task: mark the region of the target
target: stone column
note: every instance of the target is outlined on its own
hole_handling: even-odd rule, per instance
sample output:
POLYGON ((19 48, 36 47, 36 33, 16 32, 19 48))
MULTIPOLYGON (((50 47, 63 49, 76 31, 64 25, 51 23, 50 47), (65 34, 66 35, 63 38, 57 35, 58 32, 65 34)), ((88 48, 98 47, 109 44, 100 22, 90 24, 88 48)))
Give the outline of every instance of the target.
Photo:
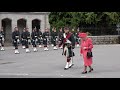
POLYGON ((30 35, 32 31, 32 20, 28 19, 26 22, 26 27, 30 28, 29 29, 30 35))
POLYGON ((45 20, 44 19, 45 15, 42 15, 41 22, 41 26, 40 24, 41 28, 40 26, 42 32, 44 32, 45 28, 46 28, 45 25, 45 20))
POLYGON ((46 13, 44 16, 44 24, 45 26, 43 27, 48 28, 46 24, 46 13))
POLYGON ((11 24, 12 22, 12 32, 13 32, 15 27, 17 27, 17 19, 12 19, 11 24))
POLYGON ((44 15, 46 16, 45 20, 46 18, 46 27, 50 29, 49 19, 48 15, 44 15))

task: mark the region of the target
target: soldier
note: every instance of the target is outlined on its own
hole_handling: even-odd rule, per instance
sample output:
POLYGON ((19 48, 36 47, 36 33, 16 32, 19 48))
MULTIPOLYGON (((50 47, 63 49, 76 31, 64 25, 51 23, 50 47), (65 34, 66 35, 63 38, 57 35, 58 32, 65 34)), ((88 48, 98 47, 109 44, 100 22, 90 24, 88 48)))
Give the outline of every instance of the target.
POLYGON ((25 28, 24 28, 21 34, 21 38, 22 48, 25 49, 25 39, 22 38, 24 38, 25 28))
POLYGON ((75 34, 76 42, 78 48, 79 46, 79 41, 80 43, 79 35, 78 37, 80 30, 79 32, 79 28, 78 28, 76 33, 75 34))
POLYGON ((51 45, 53 48, 54 44, 53 36, 52 36, 54 32, 54 28, 56 27, 53 27, 51 33, 51 45))
POLYGON ((66 70, 70 68, 74 65, 73 63, 73 59, 72 61, 71 58, 72 56, 72 60, 74 55, 75 56, 74 52, 73 51, 74 47, 75 49, 75 40, 73 34, 69 32, 69 28, 67 27, 65 27, 64 30, 65 33, 63 34, 62 43, 59 45, 63 44, 63 52, 62 56, 64 54, 66 56, 67 60, 66 66, 65 66, 64 70, 66 70))
POLYGON ((18 31, 18 27, 15 27, 13 32, 12 33, 13 44, 15 48, 15 54, 19 54, 18 48, 18 44, 20 39, 20 32, 18 31))
MULTIPOLYGON (((58 39, 59 45, 62 41, 63 31, 61 27, 58 34, 58 39)), ((63 48, 61 44, 60 49, 62 49, 63 48)))
POLYGON ((43 38, 44 50, 47 51, 48 51, 47 44, 48 46, 49 34, 48 28, 46 28, 44 33, 43 34, 43 38))
POLYGON ((30 52, 29 47, 28 41, 30 38, 30 31, 29 33, 28 28, 25 28, 25 32, 23 32, 21 37, 24 42, 25 47, 26 49, 26 53, 29 53, 30 52))
POLYGON ((37 48, 38 37, 38 33, 36 29, 37 28, 34 28, 31 34, 32 41, 33 49, 34 52, 38 51, 37 48))
POLYGON ((54 45, 53 49, 56 50, 57 50, 56 44, 57 42, 58 33, 56 32, 56 28, 54 28, 52 34, 51 35, 53 42, 53 47, 54 45))
POLYGON ((39 29, 38 34, 38 39, 39 47, 43 47, 41 46, 42 38, 42 34, 41 29, 39 29))
POLYGON ((4 51, 4 35, 3 26, 0 31, 0 41, 1 51, 4 51))
POLYGON ((73 33, 75 39, 75 33, 76 35, 74 27, 71 32, 72 33, 73 33))

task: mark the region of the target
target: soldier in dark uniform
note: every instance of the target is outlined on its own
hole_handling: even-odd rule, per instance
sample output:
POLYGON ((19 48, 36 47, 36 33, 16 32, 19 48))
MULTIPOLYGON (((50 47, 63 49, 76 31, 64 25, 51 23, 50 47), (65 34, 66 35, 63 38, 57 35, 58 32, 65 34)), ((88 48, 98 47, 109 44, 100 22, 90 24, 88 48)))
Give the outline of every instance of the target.
POLYGON ((24 28, 21 34, 21 38, 22 48, 25 49, 25 39, 22 38, 24 38, 25 28, 24 28))
POLYGON ((56 44, 57 42, 58 34, 56 30, 56 28, 54 28, 52 34, 51 35, 53 42, 53 47, 54 45, 53 49, 56 50, 57 50, 56 44))
POLYGON ((74 38, 76 33, 74 27, 71 32, 72 34, 73 32, 74 38))
POLYGON ((79 43, 80 41, 79 36, 78 36, 80 32, 78 27, 76 34, 75 32, 75 35, 77 47, 79 47, 79 43))
POLYGON ((0 41, 1 51, 4 51, 4 36, 5 38, 3 28, 3 26, 0 31, 0 41))
POLYGON ((76 55, 74 54, 73 50, 75 47, 75 40, 73 34, 69 32, 69 28, 67 27, 65 27, 64 30, 65 33, 63 33, 62 43, 59 45, 63 44, 63 53, 66 57, 67 58, 67 62, 65 68, 64 69, 66 70, 72 67, 73 65, 73 60, 72 62, 71 57, 74 58, 72 57, 76 55))
POLYGON ((44 33, 43 34, 43 38, 44 50, 47 51, 48 51, 47 45, 48 45, 49 36, 50 34, 48 30, 48 28, 46 28, 44 33))
POLYGON ((42 38, 42 34, 41 29, 39 29, 38 34, 38 39, 39 47, 43 47, 41 46, 42 38))
POLYGON ((53 48, 54 44, 53 35, 52 37, 54 30, 55 27, 53 27, 51 33, 50 32, 51 36, 51 45, 53 48))
POLYGON ((13 32, 12 33, 13 44, 15 48, 15 54, 19 54, 18 48, 18 44, 20 39, 20 32, 18 31, 18 27, 15 27, 13 32))
POLYGON ((29 33, 28 28, 25 28, 25 30, 22 34, 21 37, 24 42, 25 47, 26 49, 26 53, 29 53, 30 52, 29 47, 28 41, 30 38, 30 31, 29 33))
MULTIPOLYGON (((59 45, 62 41, 63 31, 61 27, 58 34, 58 39, 59 45)), ((63 47, 62 45, 58 47, 60 47, 61 50, 63 47)))
POLYGON ((37 48, 38 37, 39 35, 36 29, 37 28, 34 28, 31 34, 32 41, 33 49, 34 52, 38 51, 37 48))

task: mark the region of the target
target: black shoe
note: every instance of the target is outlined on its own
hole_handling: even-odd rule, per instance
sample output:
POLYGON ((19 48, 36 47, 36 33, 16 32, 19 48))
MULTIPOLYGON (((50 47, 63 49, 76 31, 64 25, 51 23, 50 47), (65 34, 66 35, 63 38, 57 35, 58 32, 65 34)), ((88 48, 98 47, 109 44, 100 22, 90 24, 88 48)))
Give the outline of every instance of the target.
POLYGON ((82 74, 87 74, 87 71, 83 71, 82 74))
POLYGON ((93 71, 93 68, 89 70, 89 72, 93 71))
POLYGON ((64 70, 68 70, 70 68, 64 68, 64 70))
POLYGON ((70 69, 74 64, 71 64, 73 65, 69 66, 70 69))

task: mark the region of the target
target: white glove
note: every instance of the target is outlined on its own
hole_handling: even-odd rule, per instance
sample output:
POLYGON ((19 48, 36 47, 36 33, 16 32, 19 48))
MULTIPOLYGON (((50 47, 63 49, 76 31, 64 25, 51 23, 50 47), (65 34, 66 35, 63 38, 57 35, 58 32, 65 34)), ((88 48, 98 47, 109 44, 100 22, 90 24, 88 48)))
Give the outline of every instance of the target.
POLYGON ((63 35, 65 39, 66 37, 65 32, 63 35))
POLYGON ((36 39, 36 43, 38 40, 39 39, 36 39))
POLYGON ((84 50, 88 48, 87 47, 83 47, 84 50))
POLYGON ((67 40, 66 42, 70 44, 71 44, 71 41, 67 40))
POLYGON ((31 42, 30 38, 28 41, 29 42, 31 42))
POLYGON ((15 43, 16 43, 15 39, 14 42, 15 43))
POLYGON ((5 39, 3 37, 2 39, 3 43, 5 39))
POLYGON ((57 41, 58 41, 57 37, 56 40, 57 41))
POLYGON ((17 42, 20 42, 19 38, 18 40, 17 38, 17 42))

